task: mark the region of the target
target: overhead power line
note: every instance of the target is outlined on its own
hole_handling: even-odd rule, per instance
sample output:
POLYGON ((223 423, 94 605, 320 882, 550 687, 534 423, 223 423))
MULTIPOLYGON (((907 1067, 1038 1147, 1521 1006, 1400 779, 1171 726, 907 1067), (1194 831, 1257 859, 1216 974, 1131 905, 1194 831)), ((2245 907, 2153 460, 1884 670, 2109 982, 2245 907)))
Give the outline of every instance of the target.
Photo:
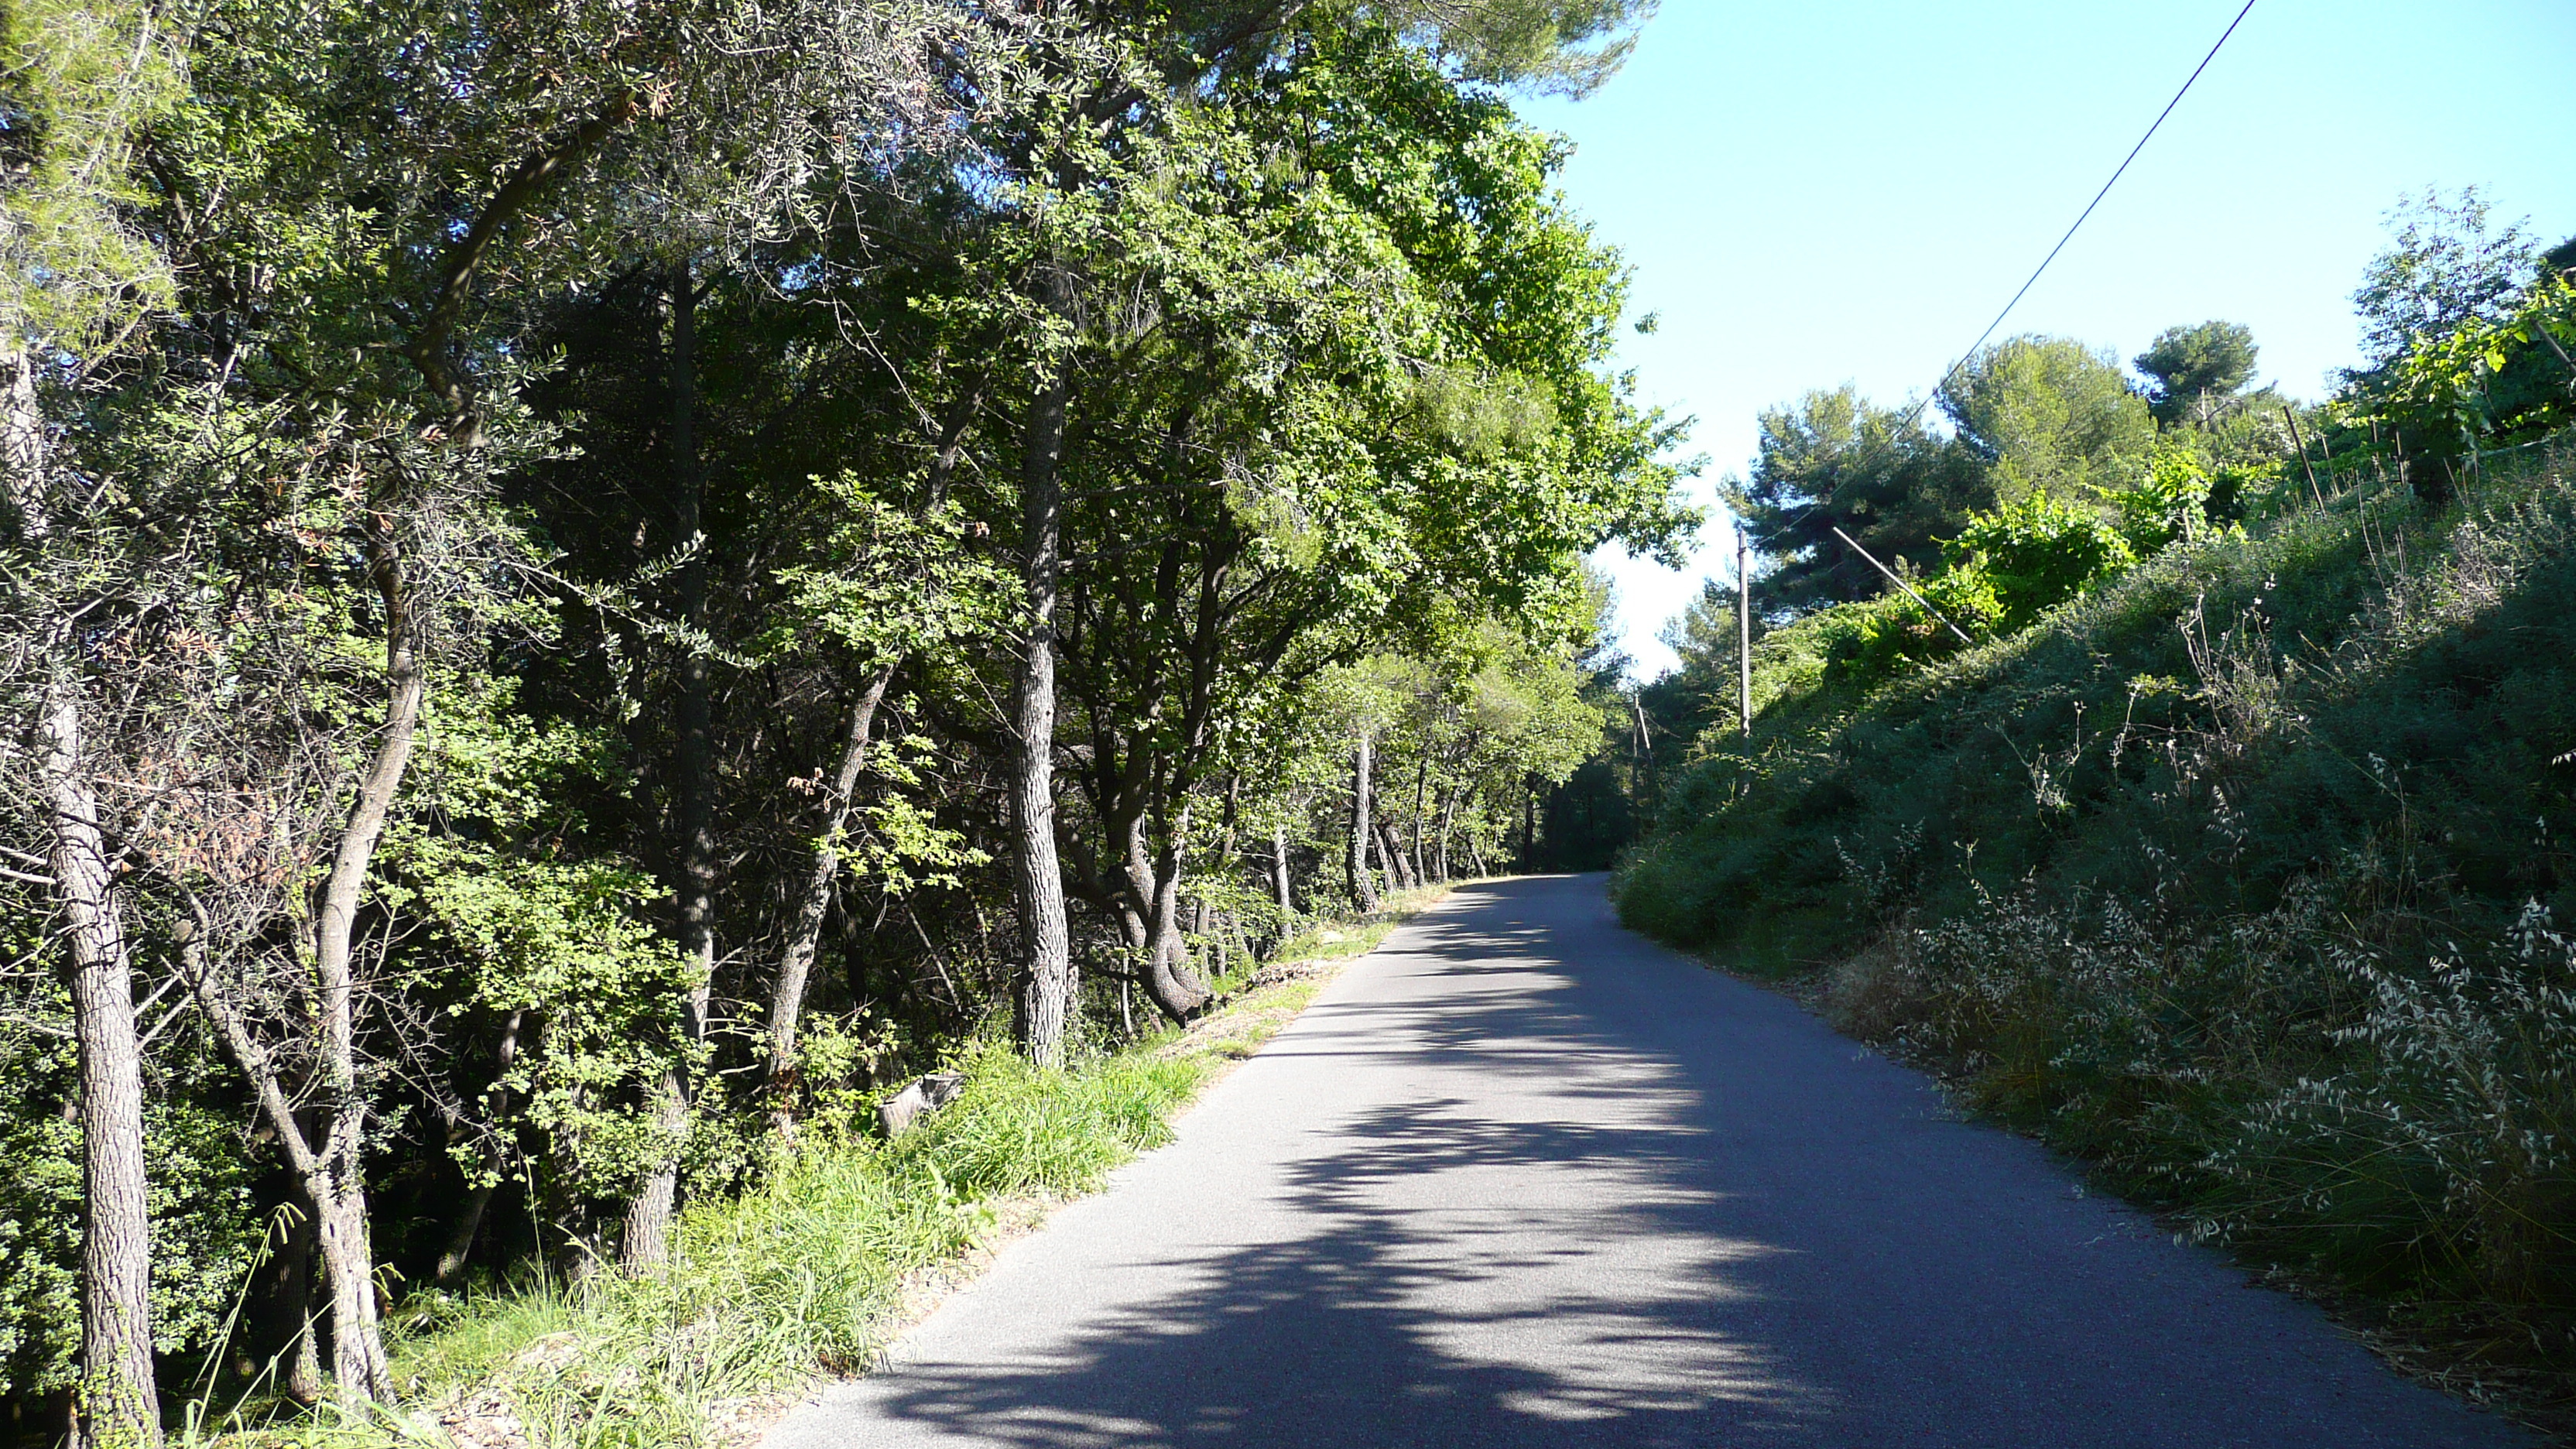
MULTIPOLYGON (((1931 390, 1906 414, 1891 436, 1902 436, 1946 384, 1974 357, 2010 315, 2091 216, 2224 47, 2258 0, 2247 0, 2228 26, 2060 239, 1968 349, 1954 361, 1931 390)), ((1830 499, 1830 494, 1811 503, 1789 521, 1793 528, 1830 499)))
MULTIPOLYGON (((2060 239, 1975 341, 1942 376, 1933 394, 1976 354, 2023 299, 2102 202, 2225 45, 2257 1, 2248 1, 2060 239)), ((1931 398, 1930 393, 1906 418, 1909 425, 1931 398)))

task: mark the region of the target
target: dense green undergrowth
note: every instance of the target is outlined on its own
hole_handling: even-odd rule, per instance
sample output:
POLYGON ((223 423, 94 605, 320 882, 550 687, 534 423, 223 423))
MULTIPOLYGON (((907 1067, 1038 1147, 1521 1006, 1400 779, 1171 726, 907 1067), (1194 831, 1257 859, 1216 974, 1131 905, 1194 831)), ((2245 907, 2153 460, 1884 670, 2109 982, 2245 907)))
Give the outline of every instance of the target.
POLYGON ((1193 1093, 1206 1069, 1196 1060, 1121 1053, 1068 1070, 1036 1070, 1005 1050, 983 1049, 966 1057, 964 1094, 891 1143, 853 1135, 813 1141, 740 1197, 707 1200, 683 1215, 667 1273, 629 1278, 605 1266, 580 1281, 528 1280, 463 1297, 414 1299, 394 1342, 403 1407, 360 1425, 305 1420, 267 1432, 296 1440, 435 1436, 475 1444, 692 1444, 706 1438, 728 1402, 795 1389, 818 1374, 861 1371, 901 1318, 908 1279, 960 1255, 997 1229, 1014 1200, 1090 1192, 1119 1163, 1168 1139, 1167 1116, 1193 1093))
MULTIPOLYGON (((729 1424, 825 1375, 859 1372, 969 1251, 1038 1216, 1047 1202, 1097 1190, 1111 1169, 1170 1139, 1169 1119, 1212 1077, 1295 1017, 1318 985, 1311 970, 1220 979, 1229 1004, 1187 1032, 1161 1030, 1061 1070, 1039 1070, 996 1043, 969 1048, 957 1065, 967 1078, 962 1095, 891 1142, 849 1126, 809 1125, 803 1144, 740 1195, 704 1199, 682 1214, 668 1271, 630 1278, 607 1265, 580 1279, 525 1275, 463 1295, 413 1294, 397 1313, 393 1347, 401 1405, 351 1420, 327 1406, 305 1414, 255 1397, 225 1417, 200 1414, 186 1439, 358 1448, 405 1440, 486 1449, 693 1445, 724 1437, 729 1424)), ((1361 922, 1320 922, 1284 943, 1274 959, 1321 963, 1366 953, 1398 922, 1446 893, 1441 887, 1389 895, 1383 910, 1361 922)))
POLYGON ((1942 1069, 1981 1107, 2089 1159, 2122 1190, 2177 1212, 2192 1230, 2337 1294, 2462 1387, 2564 1410, 2576 1358, 2576 965, 2560 932, 2576 896, 2576 448, 2565 440, 2497 458, 2440 511, 2398 487, 2362 487, 2242 535, 2175 545, 2016 635, 1864 691, 1834 673, 1813 620, 1774 633, 1757 655, 1771 695, 1750 744, 1721 746, 1680 777, 1616 884, 1623 919, 1741 970, 1814 979, 1844 1026, 1942 1069))

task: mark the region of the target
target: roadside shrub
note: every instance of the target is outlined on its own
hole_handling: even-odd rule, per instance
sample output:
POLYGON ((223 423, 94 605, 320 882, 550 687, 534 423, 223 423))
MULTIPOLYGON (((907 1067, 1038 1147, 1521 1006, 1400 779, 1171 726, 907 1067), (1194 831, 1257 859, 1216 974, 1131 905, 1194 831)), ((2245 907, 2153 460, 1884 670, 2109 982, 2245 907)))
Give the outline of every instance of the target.
POLYGON ((2121 1190, 2182 1213, 2202 1236, 2366 1293, 2416 1327, 2479 1321, 2478 1371, 2527 1374, 2576 1396, 2576 962, 2558 931, 2576 897, 2576 461, 2563 443, 2481 473, 2463 498, 2437 512, 2398 483, 2274 519, 2261 536, 2215 530, 2169 546, 2071 598, 2029 629, 1857 689, 1826 682, 1780 698, 1749 745, 1717 749, 1685 771, 1616 884, 1623 920, 1758 972, 1814 972, 1836 1021, 1948 1074, 1974 1104, 2089 1160, 2121 1190))
MULTIPOLYGON (((1901 590, 1820 611, 1813 621, 1825 644, 1828 676, 1838 684, 1867 691, 1921 665, 1953 656, 1965 647, 1952 625, 1977 643, 2020 632, 2051 608, 2092 590, 2137 564, 2140 554, 2120 528, 2094 511, 2039 488, 1989 513, 1973 513, 1959 536, 1944 546, 1949 565, 1935 575, 1908 580, 1939 618, 1901 590)), ((2206 492, 2206 480, 2195 473, 2175 485, 2193 519, 2206 492)), ((2120 496, 2124 506, 2140 497, 2148 518, 2167 508, 2164 497, 2151 488, 2120 496)))
POLYGON ((2229 1141, 2202 1163, 2225 1187, 2202 1212, 2202 1232, 2218 1240, 2266 1240, 2296 1248, 2346 1277, 2391 1288, 2426 1279, 2454 1293, 2532 1307, 2576 1301, 2576 953, 2534 902, 2504 944, 2477 954, 2454 952, 2418 974, 2398 971, 2357 953, 2342 963, 2372 991, 2366 1012, 2334 1032, 2339 1069, 2295 1082, 2255 1106, 2229 1141))
POLYGON ((533 1277, 467 1300, 414 1295, 396 1372, 423 1412, 454 1424, 513 1434, 543 1449, 700 1442, 714 1404, 800 1384, 817 1371, 862 1370, 898 1322, 907 1277, 955 1256, 996 1225, 998 1202, 1021 1194, 1086 1192, 1133 1155, 1169 1140, 1167 1120, 1203 1077, 1199 1062, 1140 1054, 1102 1058, 1070 1070, 1038 1070, 996 1045, 970 1049, 962 1095, 893 1143, 814 1130, 807 1146, 737 1196, 709 1197, 681 1216, 667 1272, 632 1278, 603 1267, 576 1281, 533 1277))
MULTIPOLYGON (((1964 647, 1946 624, 1899 590, 1872 600, 1839 605, 1818 614, 1816 626, 1823 642, 1827 679, 1849 688, 1871 689, 1913 668, 1952 655, 1964 647)), ((1991 636, 2006 613, 1990 578, 1971 565, 1912 581, 1938 613, 1975 640, 1991 636)))
POLYGON ((2121 531, 2090 508, 2054 495, 2042 487, 1989 513, 1972 514, 1969 524, 1948 547, 1954 569, 1971 570, 1983 578, 1999 610, 1988 623, 1991 633, 2013 633, 2029 625, 2047 610, 2096 586, 2099 582, 2135 564, 2139 555, 2121 531))

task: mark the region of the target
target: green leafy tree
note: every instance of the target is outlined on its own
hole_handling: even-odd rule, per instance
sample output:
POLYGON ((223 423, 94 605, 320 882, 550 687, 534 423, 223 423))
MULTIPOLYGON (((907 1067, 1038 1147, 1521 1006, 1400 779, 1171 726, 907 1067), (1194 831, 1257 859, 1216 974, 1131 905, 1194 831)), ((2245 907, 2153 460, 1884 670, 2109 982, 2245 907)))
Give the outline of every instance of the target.
POLYGON ((1986 466, 1989 492, 1996 503, 2008 503, 2041 488, 2077 499, 2111 494, 2133 482, 2156 431, 2146 405, 2130 388, 2113 356, 2070 339, 2027 336, 1996 343, 1967 360, 1943 385, 1938 400, 1962 443, 1986 466))
POLYGON ((1756 610, 1763 614, 1799 612, 1837 601, 1873 597, 1884 585, 1873 568, 1834 534, 1839 528, 1884 563, 1927 571, 1937 565, 1940 539, 1961 526, 1970 512, 1993 501, 1993 486, 1974 452, 1927 429, 1913 411, 1879 407, 1846 387, 1808 393, 1792 404, 1767 409, 1760 415, 1761 449, 1747 478, 1729 481, 1720 491, 1772 566, 1757 583, 1756 610))
POLYGON ((2206 422, 2211 413, 2232 401, 2254 374, 2258 352, 2249 327, 2215 319, 2192 326, 2171 327, 2159 334, 2150 347, 2132 362, 2149 381, 2147 397, 2149 412, 2160 425, 2171 426, 2186 419, 2206 422))
POLYGON ((2370 364, 2355 376, 2387 365, 2471 322, 2498 322, 2537 270, 2539 246, 2519 223, 2496 224, 2492 206, 2474 186, 2447 198, 2434 188, 2402 201, 2388 216, 2393 244, 2371 261, 2353 298, 2362 322, 2362 343, 2370 364))

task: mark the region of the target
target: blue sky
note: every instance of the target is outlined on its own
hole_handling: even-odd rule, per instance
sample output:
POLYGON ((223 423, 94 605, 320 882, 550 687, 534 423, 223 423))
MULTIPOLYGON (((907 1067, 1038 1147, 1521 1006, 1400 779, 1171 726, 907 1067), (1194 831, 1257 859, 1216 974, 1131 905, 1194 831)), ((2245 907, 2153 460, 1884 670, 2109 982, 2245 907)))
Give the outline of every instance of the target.
MULTIPOLYGON (((1624 334, 1622 365, 1636 369, 1643 400, 1699 419, 1690 448, 1711 460, 1698 493, 1751 457, 1759 408, 1847 379, 1885 402, 1926 390, 2020 284, 2236 13, 2243 0, 1990 0, 1942 6, 1907 0, 1665 0, 1625 71, 1587 101, 1523 100, 1522 114, 1577 145, 1562 185, 1573 203, 1634 265, 1633 311, 1661 314, 1656 335, 1624 334)), ((2259 0, 2235 37, 2004 329, 2069 334, 2132 357, 2164 326, 2221 317, 2250 325, 2261 348, 2261 375, 2298 396, 2322 396, 2330 370, 2358 356, 2350 296, 2400 194, 2473 185, 2553 241, 2576 233, 2576 0, 2259 0)), ((1628 647, 1648 676, 1671 663, 1653 636, 1709 575, 1732 568, 1724 518, 1714 514, 1694 569, 1679 574, 1611 553, 1628 647)))

